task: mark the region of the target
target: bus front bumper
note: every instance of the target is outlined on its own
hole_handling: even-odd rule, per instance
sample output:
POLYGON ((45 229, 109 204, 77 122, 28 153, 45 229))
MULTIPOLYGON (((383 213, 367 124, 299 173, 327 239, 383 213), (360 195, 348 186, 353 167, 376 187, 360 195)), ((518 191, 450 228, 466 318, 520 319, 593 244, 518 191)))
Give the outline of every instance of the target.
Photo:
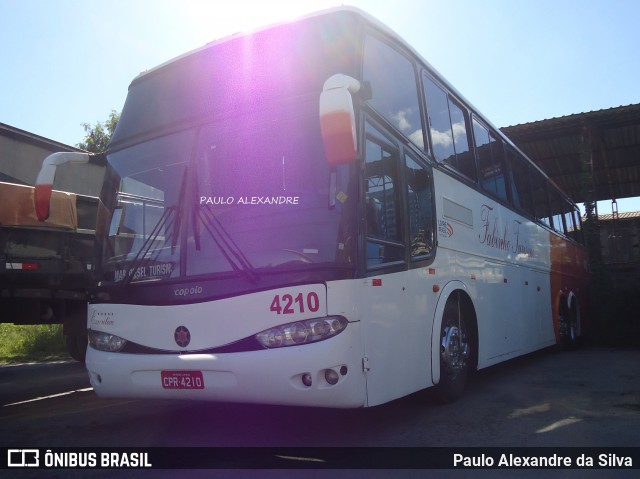
POLYGON ((348 328, 336 337, 313 344, 250 352, 215 354, 168 354, 164 355, 115 353, 99 351, 89 347, 87 351, 86 364, 91 384, 100 397, 210 400, 215 401, 344 408, 363 407, 366 403, 366 382, 362 364, 362 355, 357 347, 359 340, 358 323, 351 323, 348 328))

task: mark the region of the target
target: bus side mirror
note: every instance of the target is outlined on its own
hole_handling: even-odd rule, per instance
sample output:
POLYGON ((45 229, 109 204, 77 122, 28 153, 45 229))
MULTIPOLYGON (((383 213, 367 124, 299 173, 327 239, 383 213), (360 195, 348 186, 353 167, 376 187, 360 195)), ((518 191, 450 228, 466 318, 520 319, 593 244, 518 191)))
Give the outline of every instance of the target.
POLYGON ((353 162, 357 157, 357 136, 355 116, 352 94, 360 90, 361 84, 354 78, 341 74, 335 74, 325 81, 320 98, 320 120, 321 132, 327 161, 331 166, 353 162))
POLYGON ((92 162, 92 163, 103 164, 105 158, 103 154, 93 155, 88 153, 74 152, 58 152, 50 155, 45 158, 36 180, 34 198, 34 205, 37 217, 39 221, 44 221, 49 217, 50 209, 50 203, 57 166, 70 162, 80 164, 92 162))

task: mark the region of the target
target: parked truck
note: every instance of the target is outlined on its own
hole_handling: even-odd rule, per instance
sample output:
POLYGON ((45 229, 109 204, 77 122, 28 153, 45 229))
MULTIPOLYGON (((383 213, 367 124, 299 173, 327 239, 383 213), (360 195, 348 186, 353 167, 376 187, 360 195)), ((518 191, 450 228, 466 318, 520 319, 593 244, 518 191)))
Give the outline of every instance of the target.
POLYGON ((39 221, 34 202, 37 196, 34 186, 0 182, 0 250, 2 257, 0 264, 0 322, 19 324, 62 324, 69 353, 75 359, 83 362, 87 344, 87 291, 94 283, 94 248, 95 228, 98 198, 57 191, 51 193, 51 206, 47 221, 39 221))

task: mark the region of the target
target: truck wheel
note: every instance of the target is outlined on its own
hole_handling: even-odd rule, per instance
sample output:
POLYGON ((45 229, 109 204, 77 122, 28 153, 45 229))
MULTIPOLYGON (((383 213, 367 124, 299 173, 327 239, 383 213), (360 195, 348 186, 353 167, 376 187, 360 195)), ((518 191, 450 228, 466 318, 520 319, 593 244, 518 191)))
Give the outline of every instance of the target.
POLYGON ((81 362, 85 362, 86 351, 88 343, 88 339, 86 334, 67 334, 66 337, 66 341, 67 349, 71 357, 75 360, 81 362))

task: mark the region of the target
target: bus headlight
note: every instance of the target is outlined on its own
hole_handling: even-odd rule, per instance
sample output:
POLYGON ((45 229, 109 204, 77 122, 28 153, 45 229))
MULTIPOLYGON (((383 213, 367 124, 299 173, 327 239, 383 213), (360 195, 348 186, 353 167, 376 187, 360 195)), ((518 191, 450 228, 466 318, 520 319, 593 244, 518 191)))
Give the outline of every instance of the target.
POLYGON ((291 346, 311 343, 327 339, 336 335, 343 331, 346 327, 348 323, 347 319, 341 316, 330 316, 328 317, 305 320, 274 327, 256 334, 255 338, 264 348, 274 348, 291 346))
POLYGON ((108 333, 97 331, 89 330, 89 342, 90 346, 99 351, 114 352, 118 352, 123 349, 127 342, 125 339, 108 333))

